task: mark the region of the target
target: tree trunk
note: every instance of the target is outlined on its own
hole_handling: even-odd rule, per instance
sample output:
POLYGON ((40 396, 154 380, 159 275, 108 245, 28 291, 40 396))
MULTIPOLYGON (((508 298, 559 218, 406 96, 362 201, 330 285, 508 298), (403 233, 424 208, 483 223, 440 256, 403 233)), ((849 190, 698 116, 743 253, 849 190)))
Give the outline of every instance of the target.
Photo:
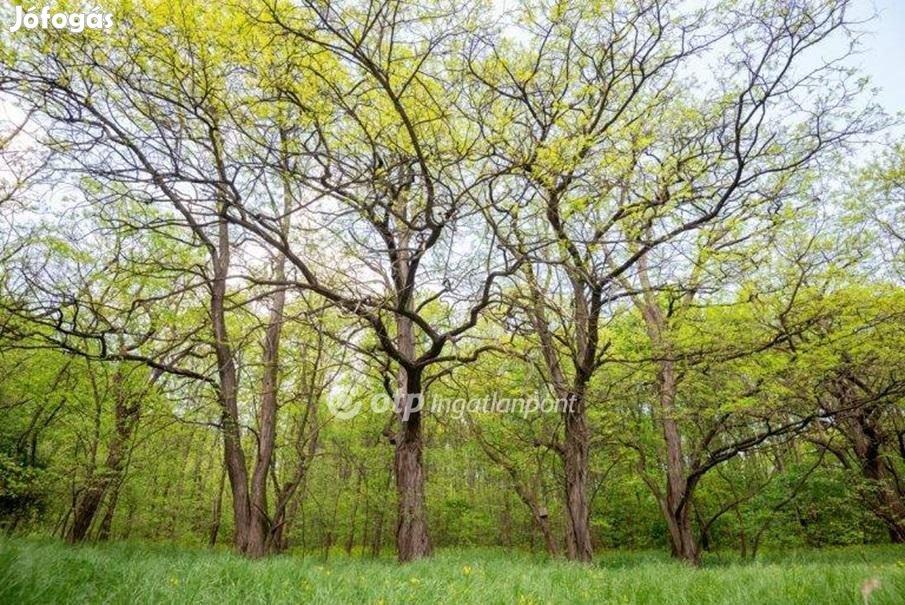
MULTIPOLYGON (((87 536, 102 501, 109 488, 118 484, 122 478, 127 450, 139 417, 140 403, 126 392, 121 373, 118 369, 113 376, 114 412, 114 432, 109 445, 103 469, 100 474, 93 477, 77 502, 73 516, 73 523, 67 535, 67 540, 73 543, 83 541, 87 536)), ((116 506, 114 501, 111 506, 116 506)))
MULTIPOLYGON (((246 460, 242 447, 238 408, 238 380, 237 371, 226 324, 226 284, 230 263, 230 244, 228 222, 221 216, 218 226, 218 252, 213 255, 214 275, 210 285, 211 289, 210 311, 215 341, 214 346, 217 360, 219 384, 218 397, 221 408, 221 430, 223 435, 224 461, 232 495, 234 526, 233 544, 237 551, 244 553, 248 547, 251 511, 246 460)), ((221 202, 220 212, 225 214, 225 202, 221 202)))
POLYGON ((424 477, 422 455, 423 447, 419 416, 408 420, 396 448, 394 465, 397 490, 399 500, 396 539, 399 562, 406 562, 429 556, 431 551, 427 528, 426 512, 424 501, 424 477))
MULTIPOLYGON (((267 515, 267 478, 272 462, 276 435, 277 399, 279 363, 279 349, 285 299, 285 290, 279 289, 274 295, 270 319, 265 336, 263 359, 264 367, 263 374, 257 457, 251 483, 251 513, 248 543, 246 553, 252 557, 261 557, 266 553, 271 527, 271 522, 267 515)), ((282 280, 284 260, 281 256, 277 261, 276 280, 282 280)))
POLYGON ((692 529, 688 506, 683 506, 677 510, 674 509, 669 497, 662 507, 670 535, 671 551, 672 556, 697 566, 700 562, 700 551, 692 529))
POLYGON ((287 547, 287 537, 302 502, 309 465, 315 456, 319 442, 319 430, 317 418, 317 397, 312 389, 307 400, 305 413, 298 427, 297 465, 295 474, 290 480, 281 485, 275 476, 273 482, 276 493, 276 503, 273 514, 273 519, 267 541, 267 550, 272 553, 284 551, 287 547), (306 444, 306 449, 302 451, 301 446, 306 444))
POLYGON ((103 496, 108 482, 102 479, 98 479, 93 484, 86 488, 79 500, 73 516, 73 523, 67 535, 67 541, 74 543, 83 541, 87 535, 103 496))
POLYGON ((112 533, 112 522, 115 512, 122 483, 121 480, 113 484, 108 495, 106 509, 97 533, 97 540, 102 541, 108 541, 112 533))
POLYGON ((223 408, 221 419, 224 436, 224 460, 230 485, 233 508, 234 530, 233 543, 237 551, 245 553, 249 539, 250 504, 247 484, 248 480, 244 454, 241 447, 241 439, 238 421, 238 412, 235 397, 235 368, 223 370, 223 368, 232 366, 231 353, 228 358, 218 354, 218 361, 221 368, 221 389, 220 397, 223 408))
POLYGON ((590 447, 585 407, 585 390, 596 366, 598 341, 597 323, 600 312, 599 291, 595 293, 590 304, 585 291, 584 281, 573 272, 569 272, 573 295, 576 353, 573 358, 576 374, 570 384, 563 370, 558 346, 546 317, 543 293, 529 267, 527 274, 532 296, 531 316, 533 325, 538 335, 550 382, 559 399, 569 403, 562 413, 564 428, 564 444, 556 449, 564 465, 564 487, 566 522, 566 553, 569 560, 591 561, 593 553, 590 531, 590 513, 588 492, 589 460, 590 447))
POLYGON ((544 539, 547 552, 552 556, 558 555, 559 551, 559 547, 549 522, 549 519, 546 511, 539 511, 535 518, 535 522, 539 527, 544 539))
POLYGON ((897 544, 905 543, 905 503, 890 479, 881 451, 881 440, 879 434, 866 417, 870 410, 859 410, 856 420, 851 423, 854 427, 854 448, 861 462, 863 475, 870 480, 873 489, 874 513, 885 525, 891 542, 897 544))
POLYGON ((567 552, 569 559, 587 562, 591 561, 593 554, 590 532, 590 516, 588 494, 588 460, 589 448, 583 396, 573 396, 569 407, 564 411, 565 436, 562 455, 565 469, 565 477, 567 552))
POLYGON ((885 525, 890 541, 898 544, 905 543, 905 494, 900 493, 894 471, 889 467, 882 450, 887 443, 879 427, 882 417, 882 408, 877 405, 853 406, 857 399, 852 392, 855 379, 843 377, 836 385, 836 397, 847 407, 852 408, 839 416, 839 427, 850 441, 854 455, 863 477, 869 481, 871 489, 866 498, 866 505, 881 522, 885 525))
MULTIPOLYGON (((396 537, 397 555, 400 562, 412 561, 431 555, 431 547, 428 534, 424 493, 423 440, 420 408, 423 401, 422 384, 422 368, 401 365, 396 396, 396 411, 401 421, 401 429, 395 436, 394 470, 398 502, 396 537)), ((415 285, 410 263, 409 233, 403 230, 398 240, 398 251, 390 257, 393 262, 393 277, 399 308, 409 311, 413 310, 415 285)), ((414 363, 416 352, 413 321, 409 318, 399 313, 396 318, 398 352, 405 363, 414 363)))
MULTIPOLYGON (((286 289, 278 286, 272 297, 269 321, 266 329, 262 356, 263 368, 257 456, 251 482, 251 501, 249 539, 246 553, 252 557, 261 557, 266 553, 271 542, 270 536, 272 524, 267 512, 267 480, 273 461, 275 443, 278 406, 279 372, 279 352, 283 325, 286 289)), ((286 239, 289 234, 289 216, 291 193, 288 184, 284 184, 284 215, 281 222, 281 235, 286 239)), ((274 260, 273 282, 279 283, 285 280, 286 256, 279 252, 274 260)))
POLYGON ((900 496, 894 489, 884 482, 880 487, 881 493, 880 499, 881 505, 881 512, 880 516, 886 525, 889 538, 891 543, 898 544, 905 544, 905 505, 900 496))
POLYGON ((670 348, 665 341, 666 319, 662 310, 653 300, 647 300, 641 309, 653 350, 660 358, 657 371, 658 411, 666 452, 666 494, 660 503, 669 532, 672 556, 683 560, 693 565, 698 565, 700 561, 700 549, 694 534, 690 516, 691 493, 694 486, 689 483, 680 430, 676 417, 675 400, 678 386, 673 362, 670 358, 670 348))
POLYGON ((666 448, 666 461, 667 485, 665 501, 661 503, 670 534, 672 555, 694 565, 699 565, 700 550, 694 535, 689 512, 692 487, 686 479, 686 468, 679 429, 675 417, 674 399, 675 395, 675 382, 671 362, 663 362, 660 367, 660 405, 661 422, 666 448))
MULTIPOLYGON (((398 502, 396 537, 397 554, 400 562, 412 561, 431 555, 431 547, 428 534, 424 491, 423 440, 420 408, 423 395, 421 391, 421 369, 414 369, 403 374, 397 400, 397 409, 400 415, 402 428, 396 438, 394 464, 398 502)), ((400 349, 411 359, 405 348, 412 350, 413 346, 410 321, 403 319, 398 323, 403 324, 400 334, 400 349)))

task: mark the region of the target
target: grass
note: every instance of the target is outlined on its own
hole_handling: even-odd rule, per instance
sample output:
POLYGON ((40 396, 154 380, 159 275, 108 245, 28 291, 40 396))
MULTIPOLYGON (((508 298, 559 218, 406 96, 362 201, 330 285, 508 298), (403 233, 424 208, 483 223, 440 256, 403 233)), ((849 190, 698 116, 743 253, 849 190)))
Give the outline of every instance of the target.
POLYGON ((127 543, 76 547, 49 540, 0 539, 0 603, 215 603, 364 603, 389 605, 399 603, 504 604, 561 603, 628 604, 740 604, 863 604, 861 588, 865 581, 876 578, 880 584, 870 597, 870 605, 905 604, 905 548, 885 546, 767 554, 756 562, 741 562, 730 556, 710 556, 702 569, 692 569, 669 560, 660 553, 603 553, 592 566, 549 561, 526 554, 481 550, 443 550, 431 559, 401 566, 388 559, 331 558, 327 561, 310 556, 283 555, 260 561, 249 561, 229 553, 181 549, 127 543))

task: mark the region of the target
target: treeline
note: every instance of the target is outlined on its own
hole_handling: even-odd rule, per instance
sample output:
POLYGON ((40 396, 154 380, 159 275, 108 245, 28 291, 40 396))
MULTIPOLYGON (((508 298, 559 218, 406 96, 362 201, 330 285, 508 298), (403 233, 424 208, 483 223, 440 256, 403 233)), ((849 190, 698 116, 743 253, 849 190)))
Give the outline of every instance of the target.
POLYGON ((401 562, 428 556, 435 546, 503 544, 588 562, 596 549, 662 547, 693 564, 710 548, 735 548, 752 557, 763 547, 905 541, 905 293, 902 289, 902 199, 905 152, 878 144, 890 121, 865 95, 868 83, 847 67, 860 24, 847 0, 724 1, 707 8, 659 0, 606 3, 526 2, 510 13, 479 4, 366 0, 335 3, 258 1, 223 7, 187 0, 109 2, 117 33, 28 30, 2 36, 0 93, 12 116, 0 146, 3 162, 0 322, 0 521, 9 532, 48 532, 70 540, 134 538, 230 545, 252 558, 289 549, 374 554, 393 548, 401 562), (431 411, 431 400, 551 399, 568 405, 517 413, 431 411))

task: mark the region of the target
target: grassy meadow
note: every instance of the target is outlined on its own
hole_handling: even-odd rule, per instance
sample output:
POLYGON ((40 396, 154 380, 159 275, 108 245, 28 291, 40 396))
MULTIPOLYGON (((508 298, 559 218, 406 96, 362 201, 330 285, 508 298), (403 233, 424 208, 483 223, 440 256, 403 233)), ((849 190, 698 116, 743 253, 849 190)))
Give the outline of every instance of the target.
POLYGON ((905 551, 901 547, 879 546, 765 554, 752 563, 727 554, 706 556, 703 569, 692 569, 655 552, 601 553, 590 567, 513 552, 463 549, 440 551, 431 560, 401 566, 392 559, 372 559, 338 556, 327 559, 308 555, 285 555, 252 562, 230 553, 131 543, 73 546, 50 540, 6 539, 0 541, 0 603, 217 603, 354 603, 390 605, 404 603, 499 604, 585 603, 604 604, 738 604, 839 604, 900 605, 905 602, 905 551))

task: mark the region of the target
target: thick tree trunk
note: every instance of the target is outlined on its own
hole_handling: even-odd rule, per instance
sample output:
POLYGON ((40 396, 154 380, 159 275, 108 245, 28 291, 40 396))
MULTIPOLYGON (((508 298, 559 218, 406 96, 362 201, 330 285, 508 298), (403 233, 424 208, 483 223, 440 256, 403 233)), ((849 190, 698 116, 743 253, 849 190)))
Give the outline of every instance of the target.
MULTIPOLYGON (((431 547, 428 534, 424 490, 423 440, 421 407, 423 398, 420 368, 401 371, 396 406, 401 422, 401 430, 396 436, 394 465, 398 502, 396 537, 397 554, 400 562, 412 561, 431 555, 431 547)), ((414 339, 411 321, 405 317, 397 320, 399 350, 408 359, 414 359, 414 339)))
POLYGON ((676 507, 668 496, 666 501, 661 505, 670 535, 671 555, 693 565, 698 565, 700 561, 700 550, 692 528, 688 506, 676 507))
POLYGON ((97 479, 88 487, 84 491, 79 500, 73 516, 73 523, 67 535, 67 541, 74 543, 82 541, 86 538, 106 489, 108 482, 102 479, 97 479))
MULTIPOLYGON (((866 505, 886 527, 889 538, 892 543, 905 543, 905 495, 900 490, 900 486, 894 471, 884 457, 882 449, 890 444, 879 427, 884 417, 884 410, 878 404, 858 406, 853 384, 858 382, 854 377, 842 375, 837 382, 834 394, 845 411, 838 416, 839 426, 851 444, 851 451, 863 477, 869 481, 871 488, 864 496, 866 505)), ((832 452, 846 464, 845 457, 837 451, 832 452)), ((903 444, 897 443, 900 450, 903 444)))
POLYGON ((588 495, 588 465, 589 445, 583 398, 575 395, 571 400, 571 406, 564 411, 565 436, 562 454, 565 470, 566 524, 567 537, 566 542, 568 559, 586 562, 591 561, 593 554, 590 531, 590 515, 588 495))
POLYGON ((398 498, 398 511, 396 539, 399 562, 406 562, 429 556, 431 551, 427 528, 426 512, 424 498, 424 473, 422 455, 423 446, 420 423, 420 413, 406 422, 399 441, 396 447, 394 465, 398 498))
POLYGON ((897 490, 893 480, 890 476, 881 453, 881 437, 867 417, 871 410, 859 410, 850 422, 853 439, 854 449, 861 463, 863 476, 872 482, 873 492, 872 497, 874 502, 872 507, 876 516, 885 524, 890 541, 897 544, 905 543, 905 501, 897 490))
MULTIPOLYGON (((398 502, 396 537, 397 555, 400 562, 412 561, 431 555, 431 547, 428 534, 424 492, 423 439, 420 407, 423 401, 422 367, 400 367, 396 400, 396 411, 401 421, 401 429, 395 436, 394 470, 398 502)), ((399 307, 408 311, 413 310, 415 290, 414 277, 411 273, 409 233, 403 231, 400 235, 396 253, 391 254, 393 277, 399 307)), ((413 321, 400 313, 396 318, 398 352, 406 362, 411 363, 416 359, 416 348, 413 321)))

